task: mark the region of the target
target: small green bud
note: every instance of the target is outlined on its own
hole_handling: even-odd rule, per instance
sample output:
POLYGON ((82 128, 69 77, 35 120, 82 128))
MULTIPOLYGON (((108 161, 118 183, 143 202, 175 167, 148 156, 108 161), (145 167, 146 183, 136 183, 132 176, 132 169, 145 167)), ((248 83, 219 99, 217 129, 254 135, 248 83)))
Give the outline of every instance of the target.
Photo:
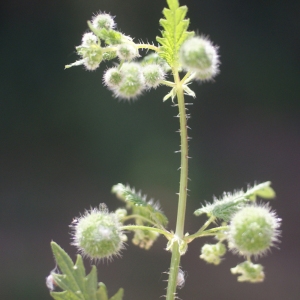
POLYGON ((104 73, 103 80, 104 83, 109 89, 113 90, 118 88, 124 76, 123 75, 118 68, 114 67, 109 69, 104 73))
POLYGON ((155 242, 159 235, 159 233, 153 231, 147 230, 136 230, 134 236, 132 240, 132 243, 137 246, 138 246, 143 249, 148 250, 152 247, 153 243, 155 242))
POLYGON ((117 56, 118 56, 120 60, 127 60, 125 61, 131 60, 134 58, 139 56, 139 53, 137 48, 133 45, 131 44, 125 43, 117 46, 117 52, 116 50, 117 56))
POLYGON ((116 51, 110 51, 108 52, 104 52, 103 55, 103 60, 111 60, 117 57, 116 51))
POLYGON ((201 80, 209 80, 218 73, 219 60, 217 52, 217 48, 207 39, 203 37, 193 37, 185 41, 182 45, 180 49, 179 55, 182 66, 186 71, 196 72, 196 77, 201 80))
POLYGON ((261 282, 264 280, 265 275, 263 271, 263 266, 259 264, 254 264, 250 261, 246 261, 238 265, 234 268, 231 268, 231 273, 234 274, 240 274, 242 275, 238 277, 238 282, 242 282, 246 281, 254 283, 261 282))
POLYGON ((145 78, 145 82, 148 88, 156 88, 164 78, 165 74, 162 68, 157 64, 148 64, 143 67, 143 74, 145 78))
POLYGON ((202 247, 201 252, 200 258, 204 260, 209 263, 216 265, 220 264, 221 260, 221 256, 222 256, 226 253, 226 249, 225 245, 221 243, 216 243, 218 244, 206 244, 202 247))
POLYGON ((102 49, 98 44, 90 43, 90 44, 85 46, 83 45, 76 48, 79 55, 81 55, 83 59, 83 63, 87 70, 94 70, 98 68, 103 58, 103 53, 102 49))
POLYGON ((171 71, 171 69, 167 62, 161 57, 156 53, 151 53, 146 56, 145 56, 141 62, 142 65, 144 66, 148 64, 156 64, 160 66, 163 69, 164 73, 171 71))
POLYGON ((106 205, 101 205, 99 210, 95 208, 88 211, 86 211, 84 215, 74 221, 71 226, 73 229, 73 242, 72 244, 76 246, 82 254, 93 259, 103 259, 101 258, 111 259, 112 256, 119 255, 121 249, 123 249, 123 242, 124 238, 118 216, 114 213, 109 213, 105 206, 106 205))
POLYGON ((272 212, 268 206, 246 206, 236 213, 233 217, 229 225, 228 238, 229 246, 234 252, 247 257, 252 255, 256 256, 265 254, 274 243, 278 241, 280 221, 281 221, 274 212, 272 212))
POLYGON ((89 33, 85 33, 82 38, 82 46, 84 46, 88 47, 93 44, 97 44, 98 40, 96 36, 91 32, 87 32, 89 33))
POLYGON ((115 23, 113 19, 114 18, 109 15, 110 14, 100 13, 93 18, 92 23, 93 27, 94 27, 97 29, 104 29, 102 28, 109 30, 109 29, 113 29, 115 27, 115 23))
POLYGON ((120 220, 124 218, 127 214, 127 210, 122 208, 120 208, 116 210, 115 213, 116 215, 120 220))
POLYGON ((113 90, 116 96, 121 98, 128 99, 133 99, 140 95, 144 89, 145 87, 145 80, 143 75, 141 66, 137 63, 132 62, 128 62, 123 64, 120 71, 123 76, 123 78, 118 87, 118 88, 113 90))

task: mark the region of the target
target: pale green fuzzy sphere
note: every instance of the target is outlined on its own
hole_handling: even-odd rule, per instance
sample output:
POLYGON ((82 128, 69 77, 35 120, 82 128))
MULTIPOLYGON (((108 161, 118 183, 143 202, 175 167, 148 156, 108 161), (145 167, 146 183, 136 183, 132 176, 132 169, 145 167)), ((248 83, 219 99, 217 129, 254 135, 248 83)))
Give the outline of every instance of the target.
POLYGON ((143 67, 143 73, 145 78, 145 82, 148 88, 156 88, 164 78, 165 74, 162 68, 162 67, 157 64, 147 64, 147 65, 143 67))
POLYGON ((219 61, 219 57, 217 52, 217 48, 207 39, 201 36, 197 36, 189 39, 185 41, 182 45, 180 49, 179 56, 182 67, 187 71, 196 72, 197 74, 196 78, 200 80, 209 80, 218 73, 219 61))
POLYGON ((104 84, 109 88, 113 90, 116 88, 118 88, 124 76, 123 75, 116 67, 114 67, 109 69, 104 73, 103 80, 104 84))
POLYGON ((101 48, 98 44, 92 43, 89 44, 77 47, 77 51, 80 56, 82 56, 84 63, 83 63, 87 70, 93 71, 94 70, 98 68, 103 58, 103 52, 101 48))
POLYGON ((143 75, 141 66, 137 63, 131 62, 127 62, 122 65, 121 69, 121 73, 124 75, 123 79, 120 83, 120 84, 116 90, 114 90, 116 96, 125 99, 133 99, 140 95, 145 88, 145 80, 143 75))
POLYGON ((278 228, 280 225, 280 219, 278 219, 274 212, 270 211, 269 207, 263 206, 249 206, 243 208, 234 215, 230 223, 228 235, 229 247, 235 252, 244 256, 249 256, 253 255, 256 256, 264 254, 278 239, 279 232, 278 228))
POLYGON ((92 259, 100 259, 105 258, 110 259, 113 255, 118 255, 123 246, 123 235, 120 226, 119 218, 113 213, 109 213, 106 209, 100 208, 102 209, 93 209, 87 212, 72 224, 74 230, 73 235, 73 245, 75 245, 83 255, 90 257, 92 259))
POLYGON ((131 44, 125 43, 117 46, 117 52, 116 50, 117 56, 118 56, 120 60, 131 60, 139 55, 138 49, 133 45, 131 44))
POLYGON ((115 23, 112 17, 108 14, 104 13, 100 13, 94 17, 92 21, 92 25, 97 29, 105 29, 109 30, 115 27, 115 23))

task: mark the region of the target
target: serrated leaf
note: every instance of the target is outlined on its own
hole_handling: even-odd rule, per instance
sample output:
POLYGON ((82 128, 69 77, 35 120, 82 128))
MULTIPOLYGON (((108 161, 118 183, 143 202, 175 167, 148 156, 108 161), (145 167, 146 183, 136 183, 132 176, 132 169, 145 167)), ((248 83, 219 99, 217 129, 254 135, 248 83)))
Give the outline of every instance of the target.
POLYGON ((100 282, 99 285, 99 287, 97 293, 97 299, 100 300, 108 300, 107 289, 104 283, 100 282))
POLYGON ((63 291, 65 292, 50 292, 50 295, 54 298, 52 299, 59 300, 78 300, 77 296, 75 296, 72 292, 68 291, 63 291))
POLYGON ((87 275, 85 279, 86 281, 86 288, 88 295, 88 299, 93 300, 99 300, 97 297, 97 271, 96 266, 92 266, 92 268, 91 272, 87 275))
POLYGON ((177 66, 178 60, 178 56, 179 50, 183 42, 188 38, 193 36, 194 32, 187 31, 189 24, 189 19, 185 19, 186 14, 188 10, 186 6, 179 6, 178 0, 169 0, 167 1, 169 8, 164 8, 163 13, 165 19, 161 19, 159 22, 164 29, 161 33, 163 37, 157 37, 156 39, 161 45, 159 55, 166 60, 171 67, 177 66))
POLYGON ((50 295, 56 300, 108 300, 107 291, 105 285, 101 282, 98 289, 97 274, 96 266, 92 266, 91 272, 86 276, 85 268, 83 262, 81 255, 77 255, 77 259, 75 265, 67 253, 58 245, 55 242, 51 242, 52 250, 57 264, 59 268, 62 273, 60 274, 52 272, 51 274, 56 285, 57 285, 64 291, 58 292, 50 292, 50 295))
POLYGON ((238 193, 232 194, 234 195, 224 193, 223 197, 221 200, 215 199, 213 203, 206 203, 206 205, 201 208, 196 210, 194 213, 197 216, 199 216, 206 213, 208 217, 212 216, 218 219, 222 219, 226 222, 228 222, 233 214, 239 210, 247 201, 247 199, 245 198, 243 193, 238 193))
POLYGON ((275 192, 270 186, 271 182, 266 182, 253 186, 255 187, 249 188, 246 192, 242 191, 237 191, 233 193, 224 193, 222 199, 218 200, 219 199, 214 199, 213 203, 208 203, 194 212, 195 216, 199 216, 203 214, 207 214, 208 218, 212 216, 216 218, 221 219, 227 222, 231 219, 232 215, 242 208, 246 203, 251 201, 255 201, 257 196, 268 199, 275 197, 275 192))
POLYGON ((116 294, 109 299, 110 300, 121 300, 123 299, 124 291, 121 287, 116 294))
POLYGON ((174 10, 178 8, 179 6, 179 1, 177 0, 167 0, 167 3, 170 8, 170 9, 174 10))
POLYGON ((166 226, 168 222, 167 218, 160 209, 159 204, 155 203, 151 200, 146 202, 146 196, 142 196, 141 193, 136 193, 134 189, 132 189, 128 186, 119 183, 112 188, 112 192, 116 194, 119 198, 123 200, 130 205, 134 212, 143 216, 149 218, 153 221, 158 225, 166 226))

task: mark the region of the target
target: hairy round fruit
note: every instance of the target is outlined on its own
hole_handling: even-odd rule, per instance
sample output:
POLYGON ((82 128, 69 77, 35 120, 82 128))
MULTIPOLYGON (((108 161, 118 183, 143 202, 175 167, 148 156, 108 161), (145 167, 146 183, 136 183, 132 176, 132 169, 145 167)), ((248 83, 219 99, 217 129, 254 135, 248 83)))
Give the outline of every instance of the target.
POLYGON ((145 80, 143 75, 141 66, 137 63, 133 62, 124 62, 121 68, 121 74, 123 75, 123 79, 120 83, 120 84, 116 90, 114 90, 116 96, 125 99, 133 99, 140 95, 145 88, 145 80))
POLYGON ((179 55, 182 66, 185 70, 197 73, 197 78, 201 80, 208 80, 215 76, 218 72, 219 61, 219 57, 217 52, 217 48, 206 38, 200 36, 196 36, 189 39, 185 41, 182 45, 180 49, 179 55))
POLYGON ((87 256, 93 259, 100 259, 105 258, 110 259, 113 255, 118 255, 123 246, 123 235, 120 226, 119 218, 113 213, 108 213, 107 209, 103 208, 99 209, 93 209, 87 212, 72 224, 73 230, 73 245, 75 245, 83 255, 87 256))
POLYGON ((235 252, 245 256, 249 256, 253 255, 256 256, 264 254, 270 247, 274 245, 274 242, 278 241, 278 237, 279 233, 278 228, 281 220, 276 217, 275 213, 270 211, 269 207, 263 206, 249 206, 243 208, 234 215, 230 223, 228 235, 229 247, 235 252))

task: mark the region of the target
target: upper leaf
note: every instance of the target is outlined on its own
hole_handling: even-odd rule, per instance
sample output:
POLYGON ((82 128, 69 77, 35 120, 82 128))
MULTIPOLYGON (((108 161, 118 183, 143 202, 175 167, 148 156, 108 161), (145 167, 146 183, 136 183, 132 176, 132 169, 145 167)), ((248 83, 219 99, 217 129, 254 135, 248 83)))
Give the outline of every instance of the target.
POLYGON ((198 216, 206 213, 208 217, 212 216, 216 218, 221 219, 227 222, 231 219, 232 215, 242 208, 247 202, 251 201, 255 201, 257 196, 262 197, 260 198, 270 199, 275 197, 275 192, 270 186, 271 182, 267 182, 263 183, 253 186, 255 187, 249 188, 246 192, 242 191, 237 191, 232 194, 230 193, 224 193, 223 198, 219 200, 217 199, 214 200, 213 203, 208 203, 194 212, 195 215, 198 216))
POLYGON ((148 218, 154 222, 158 225, 166 226, 168 222, 167 218, 160 209, 159 204, 155 203, 151 200, 147 202, 146 200, 146 196, 142 196, 141 193, 136 193, 134 189, 132 189, 128 186, 124 186, 124 185, 120 183, 112 187, 112 192, 116 194, 121 199, 128 203, 134 211, 134 213, 138 214, 144 217, 148 218))
POLYGON ((179 6, 178 0, 167 0, 169 8, 164 8, 163 13, 166 19, 160 19, 160 25, 165 29, 161 31, 162 37, 156 37, 156 39, 161 45, 159 55, 165 59, 171 67, 176 67, 178 64, 178 55, 180 47, 184 41, 188 38, 193 36, 194 32, 187 31, 189 24, 189 19, 184 19, 188 10, 186 6, 179 6))
MULTIPOLYGON (((57 264, 62 274, 60 274, 53 272, 51 274, 56 285, 57 285, 64 291, 60 292, 52 292, 50 293, 53 298, 57 300, 108 300, 107 291, 105 285, 101 282, 98 289, 97 275, 97 271, 95 266, 93 266, 91 271, 86 277, 86 273, 81 255, 77 255, 77 259, 75 265, 67 253, 58 245, 54 242, 51 242, 52 250, 57 264)), ((109 300, 122 300, 123 293, 123 289, 121 289, 109 300)))

